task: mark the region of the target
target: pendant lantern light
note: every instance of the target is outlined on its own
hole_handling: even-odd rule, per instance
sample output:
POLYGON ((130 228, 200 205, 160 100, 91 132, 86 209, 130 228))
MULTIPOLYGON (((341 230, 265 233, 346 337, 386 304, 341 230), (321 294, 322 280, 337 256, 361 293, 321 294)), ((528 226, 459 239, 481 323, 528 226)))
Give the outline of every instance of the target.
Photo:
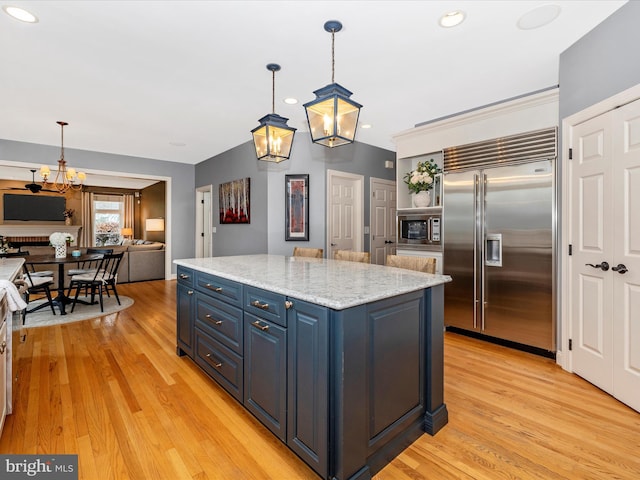
POLYGON ((280 70, 280 66, 276 64, 269 64, 265 67, 272 72, 272 113, 265 116, 259 120, 260 125, 252 130, 253 139, 257 157, 258 160, 268 161, 277 163, 289 159, 296 129, 287 125, 288 119, 280 116, 275 113, 275 72, 280 70))
POLYGON ((341 21, 331 20, 324 24, 324 30, 332 34, 332 83, 314 92, 316 99, 304 105, 311 135, 313 142, 330 148, 354 142, 361 105, 349 98, 353 93, 335 82, 335 54, 334 41, 335 33, 342 29, 341 21))

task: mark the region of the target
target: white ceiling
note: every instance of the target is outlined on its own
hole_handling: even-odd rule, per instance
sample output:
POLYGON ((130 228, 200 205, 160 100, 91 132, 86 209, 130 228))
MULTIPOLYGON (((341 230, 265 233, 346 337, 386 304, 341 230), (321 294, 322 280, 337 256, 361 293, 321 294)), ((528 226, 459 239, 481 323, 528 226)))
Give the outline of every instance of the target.
POLYGON ((59 119, 70 123, 65 129, 65 147, 195 164, 252 139, 249 131, 258 125, 258 119, 271 111, 271 73, 265 69, 266 63, 279 63, 283 68, 276 76, 276 113, 290 119, 289 125, 307 133, 303 103, 314 99, 313 91, 331 82, 331 35, 323 30, 325 20, 339 19, 345 27, 335 37, 335 81, 354 92, 352 98, 364 105, 359 122, 372 124, 372 129, 358 131, 356 140, 395 151, 391 136, 426 121, 558 84, 559 54, 625 3, 617 0, 445 1, 36 1, 0 0, 0 5, 9 4, 27 9, 40 18, 37 24, 21 23, 0 11, 0 138, 49 145, 60 144, 59 119), (553 23, 534 30, 519 30, 515 24, 525 12, 550 3, 561 6, 561 13, 553 23), (466 21, 456 28, 443 29, 438 24, 439 16, 456 8, 466 12, 466 21), (296 97, 300 102, 293 106, 282 103, 283 97, 296 97))

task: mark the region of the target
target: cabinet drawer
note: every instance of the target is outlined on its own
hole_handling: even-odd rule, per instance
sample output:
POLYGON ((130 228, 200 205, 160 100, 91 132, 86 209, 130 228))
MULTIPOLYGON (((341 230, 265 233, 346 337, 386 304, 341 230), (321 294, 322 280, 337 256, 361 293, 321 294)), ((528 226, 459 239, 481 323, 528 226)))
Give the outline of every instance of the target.
POLYGON ((194 272, 190 269, 183 266, 177 266, 177 279, 180 284, 191 287, 193 286, 193 282, 194 272))
POLYGON ((242 330, 242 310, 226 303, 199 293, 196 300, 196 326, 237 353, 242 355, 242 343, 243 339, 242 330))
POLYGON ((198 365, 232 395, 242 403, 243 397, 243 358, 215 340, 197 327, 194 332, 196 337, 195 344, 195 360, 198 365))
POLYGON ((197 272, 196 277, 196 288, 200 291, 215 298, 218 298, 234 305, 238 306, 242 306, 242 285, 232 281, 219 277, 201 272, 197 272))
POLYGON ((286 319, 285 296, 253 287, 245 286, 245 301, 244 310, 265 319, 284 327, 287 327, 286 319))

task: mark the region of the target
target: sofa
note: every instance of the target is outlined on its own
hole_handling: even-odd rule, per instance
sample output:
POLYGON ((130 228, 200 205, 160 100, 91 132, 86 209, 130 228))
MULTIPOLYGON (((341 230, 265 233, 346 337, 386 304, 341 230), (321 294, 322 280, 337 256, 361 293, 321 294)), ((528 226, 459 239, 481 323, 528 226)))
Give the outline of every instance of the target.
MULTIPOLYGON (((165 279, 165 244, 160 242, 147 242, 135 241, 126 245, 112 245, 96 248, 111 248, 114 253, 125 252, 118 271, 118 283, 125 283, 161 279, 165 279)), ((49 246, 30 246, 21 246, 21 251, 28 251, 30 255, 47 254, 54 254, 53 247, 49 246)), ((58 270, 57 266, 51 264, 35 265, 35 271, 50 270, 54 272, 54 281, 56 285, 58 270)), ((64 265, 65 273, 70 269, 77 268, 76 264, 72 262, 64 265)), ((72 250, 78 249, 85 253, 87 248, 68 247, 72 250)), ((70 283, 66 274, 65 287, 70 283)))

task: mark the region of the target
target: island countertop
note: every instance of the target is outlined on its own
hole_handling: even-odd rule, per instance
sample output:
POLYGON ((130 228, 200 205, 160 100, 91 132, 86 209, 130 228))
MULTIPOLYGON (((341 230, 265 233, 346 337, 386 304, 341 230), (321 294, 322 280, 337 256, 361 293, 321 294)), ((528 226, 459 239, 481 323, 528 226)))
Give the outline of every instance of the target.
POLYGON ((262 254, 252 255, 211 257, 173 260, 175 264, 245 284, 285 295, 337 310, 341 310, 406 293, 431 287, 451 281, 451 276, 428 274, 399 268, 337 260, 262 254))

